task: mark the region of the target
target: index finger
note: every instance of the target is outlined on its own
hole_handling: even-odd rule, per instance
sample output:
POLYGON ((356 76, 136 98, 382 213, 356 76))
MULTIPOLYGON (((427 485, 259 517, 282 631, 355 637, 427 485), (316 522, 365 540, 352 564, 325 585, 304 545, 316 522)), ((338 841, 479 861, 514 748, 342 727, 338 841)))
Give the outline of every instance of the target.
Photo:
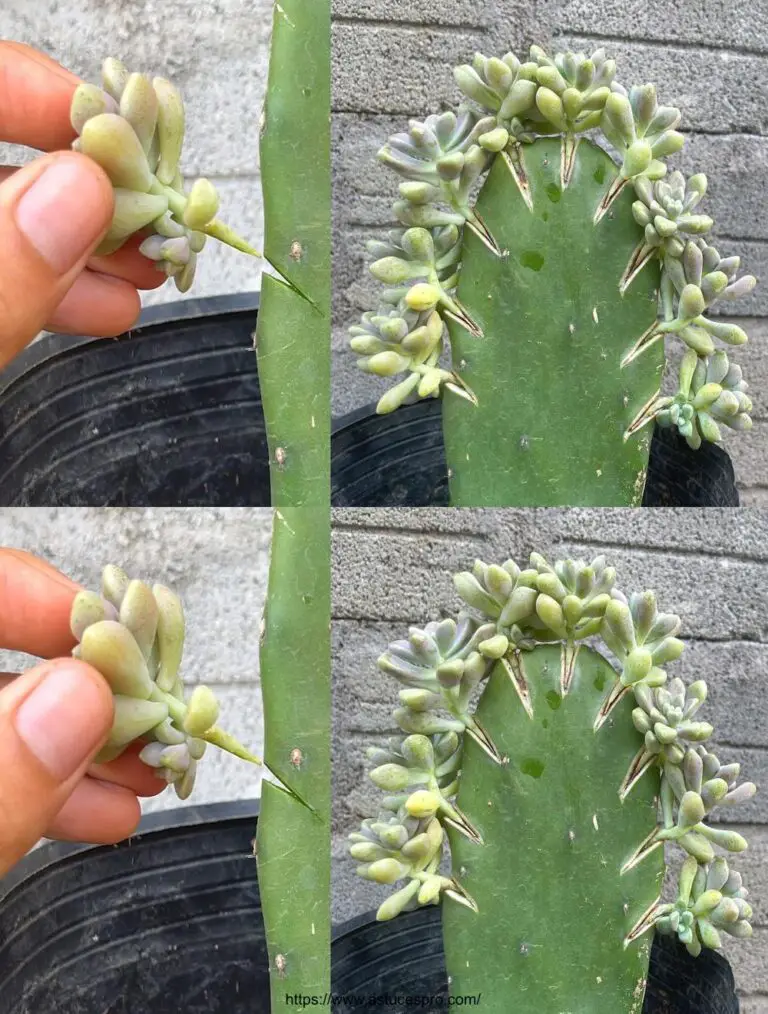
POLYGON ((45 151, 68 149, 76 136, 70 122, 70 108, 73 94, 81 80, 50 58, 21 43, 0 42, 0 141, 23 145, 45 151))
POLYGON ((0 648, 22 652, 45 658, 61 657, 70 654, 76 642, 70 630, 69 621, 72 603, 80 587, 50 565, 27 552, 11 549, 0 549, 0 648))

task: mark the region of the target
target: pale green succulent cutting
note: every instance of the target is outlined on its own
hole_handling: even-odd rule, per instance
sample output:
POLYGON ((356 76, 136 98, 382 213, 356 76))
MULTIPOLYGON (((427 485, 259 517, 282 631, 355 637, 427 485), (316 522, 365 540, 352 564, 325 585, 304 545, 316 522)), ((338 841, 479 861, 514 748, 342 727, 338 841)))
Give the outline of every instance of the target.
POLYGON ((184 102, 178 89, 168 79, 129 72, 121 61, 110 58, 103 63, 101 87, 85 83, 78 86, 73 97, 70 118, 78 137, 71 147, 93 159, 105 170, 114 187, 115 208, 111 227, 96 252, 104 256, 115 252, 140 231, 147 234, 140 248, 143 255, 156 262, 182 293, 188 291, 193 283, 198 256, 211 236, 249 255, 262 256, 216 217, 220 202, 216 187, 204 177, 196 180, 187 194, 179 166, 185 134, 184 102))
POLYGON ((757 789, 752 782, 738 783, 739 763, 723 763, 707 744, 715 730, 698 716, 708 692, 703 679, 687 685, 666 670, 684 651, 678 615, 660 612, 653 591, 626 596, 615 587, 616 571, 605 560, 549 562, 536 552, 522 569, 509 559, 500 566, 481 563, 455 577, 455 588, 469 611, 410 630, 407 639, 393 642, 378 661, 379 668, 402 684, 393 721, 400 731, 386 746, 369 749, 372 782, 385 792, 377 818, 368 818, 349 839, 360 877, 397 888, 378 908, 379 920, 444 899, 443 926, 449 977, 455 995, 482 993, 484 1006, 494 1014, 514 1009, 635 1014, 642 1006, 652 930, 677 936, 692 955, 721 946, 723 934, 750 937, 752 912, 742 880, 721 852, 739 854, 748 844, 738 832, 712 823, 713 812, 750 799, 757 789), (676 902, 661 904, 665 844, 672 841, 685 852, 676 902), (451 872, 441 870, 446 840, 451 852, 451 872))
POLYGON ((626 88, 616 81, 616 64, 605 52, 548 54, 534 45, 527 61, 475 55, 472 64, 456 67, 455 79, 466 100, 458 109, 411 120, 407 130, 391 136, 378 157, 402 179, 392 213, 397 225, 384 240, 369 241, 372 275, 383 284, 376 307, 350 329, 352 349, 363 372, 398 379, 379 399, 377 412, 389 413, 407 401, 443 396, 443 429, 453 506, 635 505, 642 501, 652 424, 676 427, 692 448, 722 439, 722 427, 749 430, 751 405, 740 371, 720 345, 733 348, 748 340, 743 328, 711 318, 728 302, 750 293, 757 279, 739 274, 739 256, 721 256, 711 237, 714 221, 698 207, 707 190, 706 176, 669 172, 665 161, 683 148, 679 109, 660 104, 653 83, 626 88), (665 345, 677 340, 687 351, 675 397, 662 395, 665 345))
POLYGON ((93 666, 106 679, 114 695, 114 721, 108 738, 95 760, 102 764, 118 758, 134 741, 147 741, 139 755, 142 762, 156 769, 158 776, 173 785, 180 799, 186 799, 193 790, 197 766, 210 743, 250 762, 261 765, 262 761, 216 725, 220 707, 212 690, 202 685, 195 687, 187 701, 179 672, 185 637, 185 621, 182 603, 176 594, 161 584, 150 586, 138 580, 131 580, 123 570, 110 564, 103 571, 101 593, 82 591, 76 595, 71 612, 71 630, 78 643, 72 654, 93 666))

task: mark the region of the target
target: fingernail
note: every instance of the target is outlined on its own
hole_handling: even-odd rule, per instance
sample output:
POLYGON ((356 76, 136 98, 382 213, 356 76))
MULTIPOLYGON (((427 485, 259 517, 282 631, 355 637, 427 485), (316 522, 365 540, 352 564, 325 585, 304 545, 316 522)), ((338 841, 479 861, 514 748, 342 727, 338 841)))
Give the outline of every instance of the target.
POLYGON ((102 697, 97 686, 79 669, 70 669, 62 665, 50 671, 23 702, 16 712, 15 723, 16 732, 31 752, 54 777, 62 781, 70 777, 97 746, 103 729, 94 728, 93 718, 103 709, 102 697))
POLYGON ((76 158, 62 158, 53 162, 35 181, 18 202, 15 215, 17 226, 44 260, 61 276, 69 271, 91 247, 103 230, 103 222, 98 212, 103 203, 102 187, 96 174, 76 158))

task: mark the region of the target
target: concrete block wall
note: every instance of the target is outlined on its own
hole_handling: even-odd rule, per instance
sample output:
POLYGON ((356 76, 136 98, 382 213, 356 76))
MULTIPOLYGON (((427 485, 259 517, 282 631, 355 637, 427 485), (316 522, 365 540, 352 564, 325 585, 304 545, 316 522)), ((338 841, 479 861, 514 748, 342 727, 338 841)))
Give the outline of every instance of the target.
POLYGON ((375 908, 387 891, 357 878, 347 852, 346 835, 372 812, 379 793, 365 777, 364 747, 382 742, 395 731, 390 715, 396 698, 396 684, 376 671, 375 660, 390 640, 403 636, 407 628, 458 611, 459 601, 452 586, 452 573, 470 566, 476 557, 499 562, 509 557, 522 561, 535 549, 552 557, 569 556, 589 558, 604 552, 619 571, 618 585, 626 590, 656 589, 661 606, 680 613, 688 648, 673 670, 689 682, 703 676, 711 688, 706 717, 716 727, 715 742, 719 755, 741 762, 744 776, 762 789, 754 800, 728 814, 751 843, 739 862, 750 882, 755 907, 754 938, 728 948, 746 1014, 768 1014, 768 711, 764 691, 768 657, 768 510, 669 509, 653 511, 585 510, 336 509, 334 514, 333 654, 334 714, 333 915, 337 922, 375 908))
MULTIPOLYGON (((170 78, 181 89, 187 109, 187 132, 182 160, 182 173, 189 184, 199 175, 210 178, 221 194, 221 218, 259 249, 263 238, 261 190, 258 161, 259 121, 266 87, 272 0, 177 0, 172 5, 160 0, 5 0, 0 6, 0 38, 33 45, 88 81, 99 81, 101 61, 107 56, 117 56, 130 68, 170 78)), ((197 297, 254 291, 260 287, 261 262, 211 240, 201 258, 192 296, 197 297)), ((143 297, 146 305, 183 299, 171 282, 143 297)), ((19 164, 31 155, 0 145, 0 163, 19 164)))
MULTIPOLYGON (((0 513, 0 546, 26 550, 38 555, 87 588, 98 589, 103 565, 116 562, 133 577, 167 584, 182 597, 187 619, 187 634, 181 673, 187 686, 205 683, 214 689, 221 703, 221 725, 260 756, 263 748, 263 718, 258 660, 259 626, 266 590, 272 512, 258 508, 125 509, 121 508, 1 508, 0 513)), ((255 798, 260 794, 261 769, 210 747, 200 767, 191 804, 255 798)), ((183 805, 171 789, 143 803, 144 813, 183 805)), ((0 671, 19 672, 35 663, 28 657, 0 651, 0 671)))
POLYGON ((680 106, 688 143, 678 162, 682 171, 706 171, 710 184, 706 208, 716 219, 720 249, 741 254, 745 268, 766 279, 753 295, 732 306, 752 340, 738 351, 755 403, 753 431, 728 439, 745 505, 768 504, 768 410, 765 381, 768 363, 768 193, 764 180, 768 159, 768 110, 759 83, 768 68, 768 1, 738 0, 708 4, 695 0, 625 0, 612 6, 593 0, 455 0, 436 5, 413 0, 334 0, 334 89, 333 93, 334 195, 334 410, 338 415, 379 398, 384 382, 359 373, 347 348, 346 328, 367 308, 375 286, 365 270, 365 240, 391 225, 390 203, 396 192, 396 176, 375 162, 375 152, 392 132, 403 129, 409 117, 425 115, 459 99, 450 70, 478 49, 486 53, 523 52, 534 41, 546 47, 591 50, 603 45, 619 62, 619 77, 625 83, 656 81, 662 101, 680 106))

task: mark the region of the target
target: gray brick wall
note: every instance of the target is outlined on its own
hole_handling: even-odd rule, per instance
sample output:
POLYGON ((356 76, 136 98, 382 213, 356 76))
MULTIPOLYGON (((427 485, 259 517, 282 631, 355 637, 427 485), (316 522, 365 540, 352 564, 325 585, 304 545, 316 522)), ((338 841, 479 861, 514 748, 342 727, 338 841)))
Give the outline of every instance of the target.
MULTIPOLYGON (((177 0, 172 5, 154 0, 5 0, 0 6, 0 38, 26 43, 42 51, 88 81, 99 81, 101 61, 107 56, 117 56, 131 69, 169 77, 181 90, 185 100, 188 125, 181 170, 190 183, 196 176, 208 176, 221 192, 221 218, 259 249, 263 238, 261 193, 258 163, 258 124, 266 86, 272 0, 177 0)), ((258 290, 262 261, 248 257, 218 243, 210 242, 202 256, 194 289, 188 296, 198 297, 258 290)), ((146 305, 183 299, 171 282, 143 297, 146 305)), ((29 154, 0 145, 0 163, 20 164, 29 154)))
MULTIPOLYGON (((395 176, 374 162, 376 150, 391 132, 402 129, 410 116, 422 116, 457 98, 450 69, 478 49, 486 53, 523 52, 533 42, 552 47, 589 50, 602 44, 618 60, 622 82, 656 81, 662 99, 682 108, 688 143, 678 162, 683 171, 706 171, 711 185, 706 205, 716 219, 722 249, 740 253, 747 269, 768 279, 768 191, 762 182, 768 157, 768 108, 757 82, 764 79, 768 49, 768 3, 764 0, 719 0, 711 5, 698 0, 625 0, 613 6, 594 0, 485 0, 455 0, 437 5, 405 0, 335 0, 333 123, 335 163, 334 182, 334 409, 338 414, 375 400, 384 388, 381 381, 359 373, 347 348, 346 329, 369 304, 375 286, 366 275, 364 240, 390 223, 390 204, 396 188, 395 176)), ((768 333, 768 284, 762 284, 751 297, 733 305, 752 341, 737 354, 750 382, 755 405, 753 432, 730 437, 727 446, 733 457, 744 505, 768 504, 768 428, 763 381, 768 333)))
MULTIPOLYGON (((182 597, 187 617, 187 634, 181 673, 189 687, 202 683, 212 686, 221 702, 221 725, 260 755, 263 747, 263 723, 258 661, 258 631, 266 589, 272 512, 264 508, 182 509, 68 508, 0 508, 0 547, 12 547, 33 552, 88 588, 99 588, 101 568, 108 563, 120 564, 133 577, 167 584, 182 597)), ((260 794, 261 769, 210 747, 201 765, 191 804, 253 798, 260 794)), ((0 651, 0 671, 21 671, 32 664, 30 658, 0 651)), ((143 803, 144 813, 182 805, 171 790, 143 803)))
POLYGON ((613 510, 564 510, 338 509, 334 511, 333 681, 334 685, 334 818, 333 914, 336 921, 373 909, 386 891, 357 878, 346 852, 346 836, 370 810, 378 794, 365 777, 364 747, 381 741, 394 731, 390 715, 397 692, 394 682, 379 675, 374 662, 390 639, 403 636, 408 624, 423 623, 459 608, 451 576, 477 558, 500 561, 510 556, 523 561, 533 548, 549 555, 589 558, 603 551, 617 568, 622 589, 655 588, 662 606, 679 612, 688 648, 673 671, 689 681, 703 676, 711 687, 706 716, 716 726, 715 742, 722 756, 742 762, 744 776, 763 787, 754 801, 729 813, 751 843, 739 861, 749 879, 755 909, 754 938, 727 949, 748 1014, 768 1014, 768 711, 763 690, 768 663, 768 617, 765 609, 768 574, 768 511, 676 509, 649 511, 613 510))

